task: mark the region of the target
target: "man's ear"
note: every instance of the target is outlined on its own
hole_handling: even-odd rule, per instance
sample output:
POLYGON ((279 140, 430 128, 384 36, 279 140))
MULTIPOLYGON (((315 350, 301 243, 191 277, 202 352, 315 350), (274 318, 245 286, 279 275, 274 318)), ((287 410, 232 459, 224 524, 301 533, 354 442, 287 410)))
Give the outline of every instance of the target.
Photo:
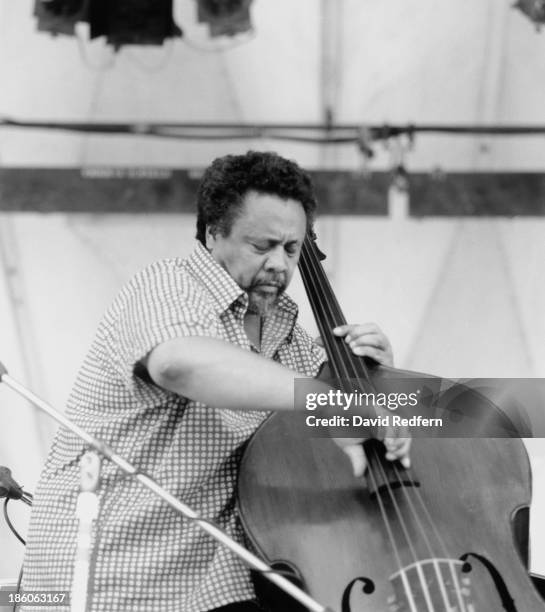
POLYGON ((216 230, 209 225, 207 225, 205 234, 206 248, 211 251, 213 248, 215 244, 216 238, 216 230))

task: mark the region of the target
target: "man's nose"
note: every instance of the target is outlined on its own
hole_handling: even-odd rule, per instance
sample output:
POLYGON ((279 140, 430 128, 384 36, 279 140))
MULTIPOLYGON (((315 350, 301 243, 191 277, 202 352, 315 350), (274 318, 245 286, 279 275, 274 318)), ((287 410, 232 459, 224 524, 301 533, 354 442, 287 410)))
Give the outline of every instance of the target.
POLYGON ((276 272, 283 272, 287 271, 288 267, 288 257, 283 248, 279 246, 279 247, 270 250, 268 254, 267 260, 265 265, 266 269, 275 271, 276 272))

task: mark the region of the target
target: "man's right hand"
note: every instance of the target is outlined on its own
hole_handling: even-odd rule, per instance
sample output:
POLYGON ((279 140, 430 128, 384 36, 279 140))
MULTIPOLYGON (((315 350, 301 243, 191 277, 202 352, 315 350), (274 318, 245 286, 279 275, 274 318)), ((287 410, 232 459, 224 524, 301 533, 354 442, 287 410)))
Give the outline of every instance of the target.
MULTIPOLYGON (((332 438, 333 441, 343 450, 350 460, 355 478, 364 476, 367 465, 367 461, 363 445, 364 439, 358 438, 332 438)), ((390 461, 399 460, 405 469, 410 467, 410 461, 409 452, 411 444, 411 437, 386 437, 382 440, 386 448, 385 458, 390 461)))

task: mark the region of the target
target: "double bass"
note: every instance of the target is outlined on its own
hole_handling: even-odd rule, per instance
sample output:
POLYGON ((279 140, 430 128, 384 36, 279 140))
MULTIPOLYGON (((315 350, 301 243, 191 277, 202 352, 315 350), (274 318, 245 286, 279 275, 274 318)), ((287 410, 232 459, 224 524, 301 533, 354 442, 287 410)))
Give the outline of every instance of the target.
MULTIPOLYGON (((307 235, 298 265, 328 357, 329 377, 353 391, 354 380, 362 391, 390 391, 399 379, 426 383, 428 414, 445 414, 454 428, 443 437, 415 437, 411 446, 411 468, 385 460, 385 448, 377 438, 363 442, 368 464, 365 478, 356 478, 347 457, 331 438, 310 436, 299 413, 275 413, 265 421, 250 440, 242 458, 238 487, 239 514, 247 535, 255 549, 269 564, 288 576, 321 603, 338 612, 536 612, 545 610, 545 605, 527 573, 528 523, 531 488, 530 466, 517 423, 482 395, 432 376, 390 368, 353 355, 342 338, 333 335, 332 329, 346 322, 320 262, 323 257, 312 237, 307 235), (455 425, 468 401, 477 437, 460 437, 455 425)), ((304 610, 273 588, 265 588, 265 596, 275 610, 304 610)))

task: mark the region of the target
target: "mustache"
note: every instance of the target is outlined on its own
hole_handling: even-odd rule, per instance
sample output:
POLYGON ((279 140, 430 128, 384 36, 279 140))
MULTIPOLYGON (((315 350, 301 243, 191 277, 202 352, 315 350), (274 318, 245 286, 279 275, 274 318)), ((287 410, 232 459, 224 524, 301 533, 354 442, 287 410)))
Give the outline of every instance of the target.
POLYGON ((254 287, 265 285, 274 286, 281 288, 286 286, 286 279, 283 277, 272 277, 270 278, 262 278, 258 279, 251 285, 254 287))

